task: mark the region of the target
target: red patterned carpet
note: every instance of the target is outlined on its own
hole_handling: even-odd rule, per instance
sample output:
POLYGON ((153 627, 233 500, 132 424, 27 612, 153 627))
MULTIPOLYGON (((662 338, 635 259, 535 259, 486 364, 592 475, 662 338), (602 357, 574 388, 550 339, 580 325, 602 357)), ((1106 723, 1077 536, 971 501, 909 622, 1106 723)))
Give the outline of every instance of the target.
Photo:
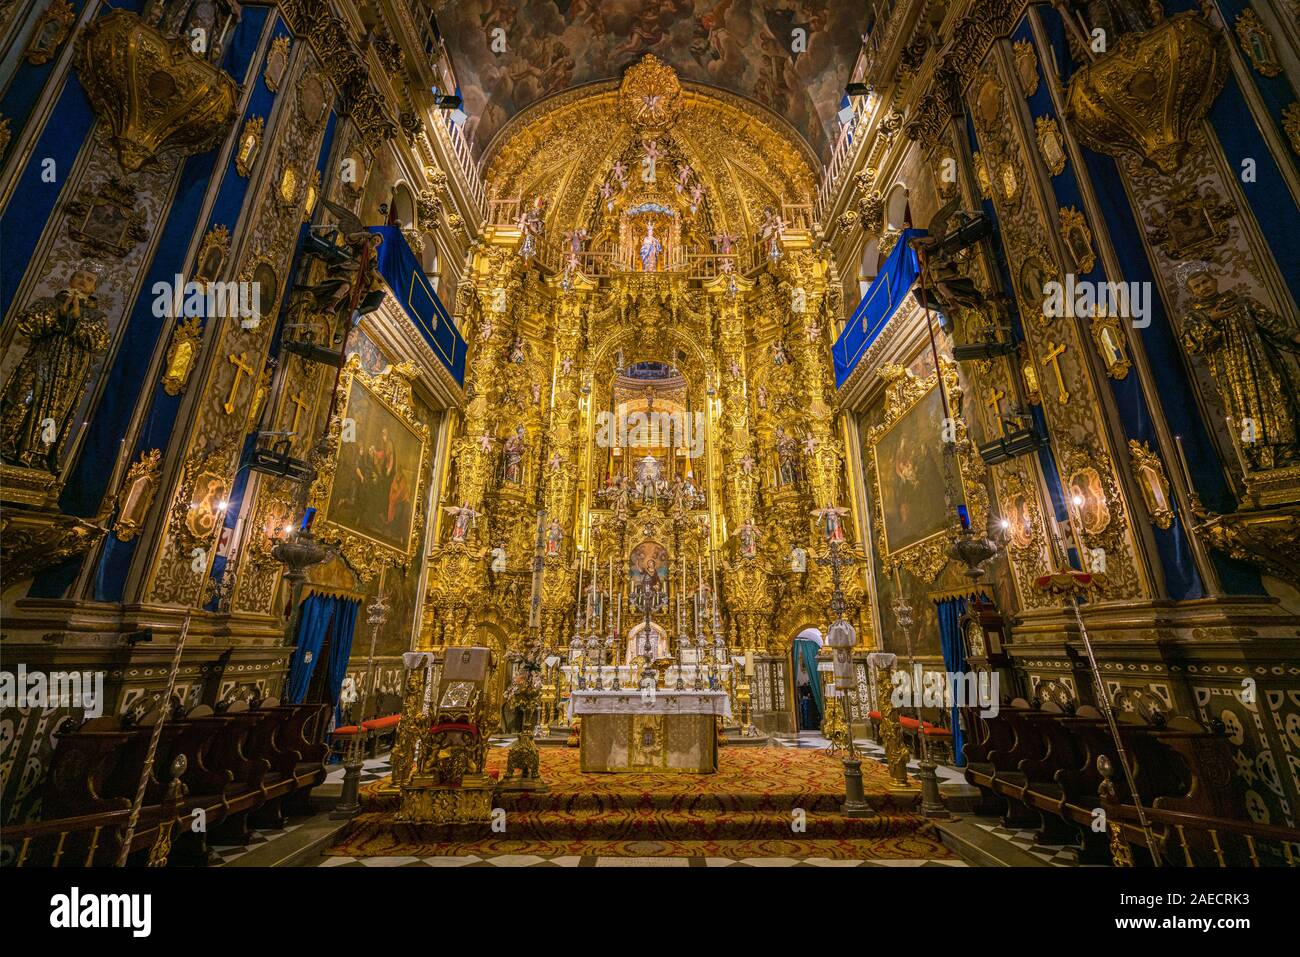
MULTIPOLYGON (((654 857, 820 857, 836 859, 951 859, 932 825, 886 791, 886 770, 873 761, 863 761, 864 788, 877 816, 866 819, 846 819, 837 812, 843 799, 843 767, 839 759, 818 751, 783 748, 722 748, 718 773, 712 775, 582 774, 576 749, 542 748, 541 772, 551 791, 543 794, 502 793, 495 803, 506 810, 506 833, 492 834, 487 826, 453 828, 395 823, 396 797, 376 794, 377 785, 366 789, 364 811, 351 822, 328 853, 353 857, 528 854, 546 857, 573 855, 654 857), (796 808, 803 810, 801 831, 794 830, 796 808)), ((490 750, 488 767, 504 770, 505 749, 490 750)))

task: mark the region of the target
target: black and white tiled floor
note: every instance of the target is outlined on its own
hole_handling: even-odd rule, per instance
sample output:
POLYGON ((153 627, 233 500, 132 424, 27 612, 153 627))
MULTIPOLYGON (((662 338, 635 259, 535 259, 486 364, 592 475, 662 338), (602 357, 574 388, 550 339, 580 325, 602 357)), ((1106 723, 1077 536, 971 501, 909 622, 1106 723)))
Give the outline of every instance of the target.
POLYGON ((1037 842, 1034 831, 1028 830, 1010 829, 991 821, 972 818, 971 822, 981 829, 1012 844, 1052 866, 1065 867, 1088 866, 1079 864, 1076 847, 1068 846, 1042 845, 1037 842))
POLYGON ((210 850, 221 860, 214 866, 223 866, 228 865, 254 850, 268 843, 291 833, 301 827, 304 822, 299 821, 278 829, 252 830, 249 842, 245 845, 220 846, 210 845, 210 850))
MULTIPOLYGON (((390 755, 386 754, 373 758, 367 758, 363 760, 360 782, 363 786, 367 784, 379 781, 390 775, 392 770, 390 755)), ((324 783, 326 785, 335 784, 341 786, 345 772, 344 764, 340 763, 330 765, 324 783)))

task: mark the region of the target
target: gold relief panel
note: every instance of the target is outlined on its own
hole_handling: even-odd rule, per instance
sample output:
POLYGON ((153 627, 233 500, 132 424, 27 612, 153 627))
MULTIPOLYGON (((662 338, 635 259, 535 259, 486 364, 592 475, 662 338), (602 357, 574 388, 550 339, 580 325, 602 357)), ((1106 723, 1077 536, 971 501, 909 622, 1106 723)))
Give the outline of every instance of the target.
POLYGON ((141 453, 140 458, 128 471, 116 499, 117 517, 112 532, 120 541, 127 542, 135 538, 144 524, 160 483, 161 452, 158 448, 141 453))
POLYGON ((184 391, 199 354, 203 332, 199 317, 194 317, 177 323, 166 353, 162 379, 162 383, 165 393, 172 396, 180 394, 184 391))
POLYGON ((281 292, 281 284, 273 261, 270 257, 264 255, 256 257, 246 266, 242 276, 243 281, 252 283, 257 292, 256 300, 258 309, 257 316, 241 320, 241 326, 245 328, 256 328, 264 321, 269 322, 274 319, 281 292))
POLYGON ((265 122, 263 118, 258 116, 252 116, 247 120, 239 137, 238 146, 235 152, 234 161, 237 172, 242 176, 246 178, 250 176, 257 158, 260 152, 265 128, 265 122))
POLYGON ((980 196, 984 199, 992 199, 992 185, 987 164, 981 152, 977 150, 972 155, 973 164, 980 196))
POLYGON ((313 168, 308 179, 304 207, 303 221, 310 220, 314 212, 320 194, 321 180, 319 169, 313 168))
POLYGON ((416 558, 424 521, 423 500, 431 448, 429 429, 417 416, 411 393, 412 368, 405 364, 393 366, 373 378, 362 369, 357 354, 352 354, 340 375, 338 408, 330 424, 325 453, 312 457, 318 474, 309 494, 309 504, 319 510, 315 528, 324 540, 337 543, 343 556, 362 581, 368 581, 385 566, 405 566, 416 558))
POLYGON ((1127 346, 1119 318, 1107 308, 1105 313, 1098 311, 1090 319, 1090 329, 1094 344, 1103 362, 1107 374, 1110 378, 1120 380, 1126 378, 1131 367, 1131 362, 1127 352, 1127 346))
POLYGON ((1018 174, 1014 163, 1008 158, 999 163, 997 184, 1005 202, 1010 205, 1014 205, 1021 195, 1018 174))
POLYGON ((1254 69, 1265 77, 1275 77, 1281 74, 1282 68, 1277 56, 1273 40, 1254 10, 1248 7, 1235 20, 1235 30, 1240 46, 1249 59, 1254 69))
POLYGON ((1086 448, 1067 439, 1059 443, 1061 454, 1060 465, 1073 530, 1082 553, 1083 566, 1098 575, 1098 587, 1106 597, 1129 597, 1143 594, 1143 589, 1125 538, 1128 525, 1125 516, 1125 508, 1109 457, 1099 449, 1086 448))
POLYGON ((231 447, 223 447, 206 454, 196 453, 185 463, 182 475, 181 486, 170 516, 170 529, 182 558, 189 559, 194 549, 206 549, 212 546, 215 535, 223 521, 229 488, 227 473, 234 457, 231 447))
POLYGON ((263 77, 267 89, 274 93, 278 91, 288 66, 290 46, 290 40, 288 36, 279 36, 272 43, 267 56, 263 77))
POLYGON ((1101 474, 1092 464, 1076 466, 1066 477, 1068 503, 1074 520, 1088 537, 1100 535, 1110 526, 1111 514, 1101 474))
POLYGON ((1020 296, 1022 313, 1035 316, 1041 322, 1046 322, 1044 305, 1047 294, 1046 289, 1049 283, 1061 283, 1060 273, 1036 255, 1029 255, 1024 258, 1020 267, 1017 288, 1020 296))
POLYGON ((1130 440, 1128 444, 1134 477, 1143 497, 1148 512, 1154 525, 1162 529, 1170 529, 1174 516, 1170 486, 1161 460, 1150 448, 1148 443, 1130 440))
POLYGON ((1051 175, 1056 176, 1063 172, 1067 159, 1064 139, 1056 120, 1050 117, 1038 117, 1035 121, 1037 141, 1041 156, 1051 175))
POLYGON ((1076 207, 1062 208, 1057 211, 1064 242, 1072 257, 1077 275, 1085 275, 1093 270, 1097 262, 1092 241, 1092 235, 1081 212, 1076 207))
POLYGON ((195 282, 203 284, 215 281, 220 277, 225 266, 230 250, 230 232, 224 225, 216 224, 205 234, 198 253, 193 278, 195 282))
POLYGON ((1020 371, 1025 390, 1026 400, 1033 405, 1040 405, 1042 401, 1041 390, 1037 373, 1032 358, 1021 362, 1020 371))
POLYGON ((135 192, 127 182, 115 176, 111 176, 93 189, 88 186, 82 188, 77 198, 67 204, 70 236, 88 253, 109 255, 119 258, 123 258, 150 235, 144 224, 145 215, 138 202, 135 192))
POLYGON ((34 66, 50 62, 69 35, 76 20, 76 13, 72 5, 66 0, 50 0, 43 12, 36 22, 24 53, 25 61, 34 66))
POLYGON ((1211 254, 1225 243, 1229 234, 1228 220, 1237 214, 1236 204, 1222 199, 1209 184, 1189 184, 1173 191, 1162 208, 1156 208, 1148 220, 1149 227, 1148 238, 1154 243, 1171 259, 1177 261, 1199 258, 1211 254))
POLYGON ((1022 88, 1022 92, 1026 97, 1034 95, 1039 85, 1038 62, 1034 47, 1030 41, 1023 40, 1016 42, 1013 46, 1013 56, 1016 75, 1022 88))
POLYGON ((296 202, 299 183, 298 175, 293 159, 286 159, 276 183, 274 195, 277 201, 284 206, 292 206, 296 202))

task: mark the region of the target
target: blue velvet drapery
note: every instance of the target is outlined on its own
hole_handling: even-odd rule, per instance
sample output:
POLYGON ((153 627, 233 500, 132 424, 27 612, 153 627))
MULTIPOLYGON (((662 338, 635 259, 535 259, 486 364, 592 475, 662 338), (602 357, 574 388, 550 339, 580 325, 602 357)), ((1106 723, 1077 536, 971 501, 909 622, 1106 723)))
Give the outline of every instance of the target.
POLYGON ((796 639, 793 644, 794 674, 798 675, 798 662, 802 660, 810 679, 810 685, 814 701, 820 715, 825 713, 824 699, 820 676, 817 666, 817 656, 819 652, 819 647, 815 642, 805 639, 796 639))
POLYGON ((328 680, 331 704, 336 708, 336 721, 340 719, 338 708, 340 691, 350 653, 354 629, 360 602, 339 597, 314 594, 303 600, 295 649, 291 660, 287 686, 287 697, 291 703, 301 703, 307 694, 314 669, 319 661, 321 650, 328 636, 330 642, 328 680))
MULTIPOLYGON (((937 613, 940 635, 940 643, 946 670, 950 675, 966 673, 967 663, 959 623, 966 606, 966 598, 956 597, 937 602, 937 613)), ((959 711, 954 701, 950 716, 955 765, 960 767, 965 764, 962 748, 964 739, 959 719, 959 711)))

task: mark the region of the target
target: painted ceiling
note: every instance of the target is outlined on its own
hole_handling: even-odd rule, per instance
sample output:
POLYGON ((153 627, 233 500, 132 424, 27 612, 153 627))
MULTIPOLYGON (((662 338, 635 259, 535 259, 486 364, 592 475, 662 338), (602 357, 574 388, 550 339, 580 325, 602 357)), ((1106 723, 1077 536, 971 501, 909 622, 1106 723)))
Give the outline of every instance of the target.
POLYGON ((511 117, 543 97, 587 82, 619 78, 625 68, 650 51, 674 68, 682 79, 721 87, 754 99, 786 119, 821 157, 826 157, 838 131, 837 113, 865 28, 867 5, 861 0, 671 0, 656 3, 639 0, 457 0, 438 11, 438 23, 454 64, 469 120, 465 129, 479 154, 511 117))

